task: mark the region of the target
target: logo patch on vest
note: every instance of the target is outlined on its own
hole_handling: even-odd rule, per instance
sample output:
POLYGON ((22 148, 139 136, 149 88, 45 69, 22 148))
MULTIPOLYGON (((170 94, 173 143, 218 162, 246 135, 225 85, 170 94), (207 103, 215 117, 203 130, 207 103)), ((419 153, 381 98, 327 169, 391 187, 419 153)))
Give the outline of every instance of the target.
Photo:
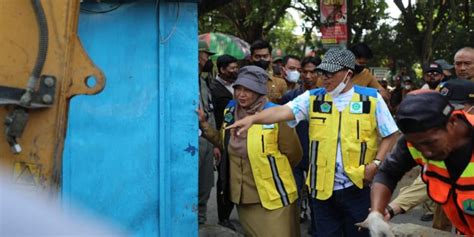
POLYGON ((228 113, 225 114, 224 118, 225 122, 230 123, 232 122, 233 118, 233 114, 228 112, 228 113))
POLYGON ((320 108, 321 112, 325 113, 329 113, 331 110, 331 105, 328 103, 326 102, 322 104, 321 103, 320 108))
POLYGON ((363 112, 363 103, 361 102, 350 102, 350 113, 358 114, 362 114, 363 112))
POLYGON ((467 199, 465 200, 464 200, 462 204, 463 204, 463 208, 464 212, 468 213, 466 214, 474 215, 474 200, 472 199, 467 199))
POLYGON ((274 129, 275 127, 275 125, 273 124, 263 124, 262 128, 263 126, 263 129, 274 129))

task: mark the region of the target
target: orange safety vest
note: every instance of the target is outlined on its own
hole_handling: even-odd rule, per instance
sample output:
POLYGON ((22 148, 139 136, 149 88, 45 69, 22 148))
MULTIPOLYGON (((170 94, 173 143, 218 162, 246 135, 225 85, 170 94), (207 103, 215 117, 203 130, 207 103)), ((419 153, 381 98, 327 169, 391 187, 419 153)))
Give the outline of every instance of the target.
MULTIPOLYGON (((472 153, 470 161, 456 182, 453 182, 449 175, 448 171, 445 165, 444 161, 436 161, 425 159, 422 155, 412 144, 407 142, 409 151, 416 163, 423 167, 422 174, 422 179, 427 185, 427 192, 430 198, 437 203, 441 204, 445 213, 455 227, 464 234, 472 236, 474 235, 474 152, 472 153)), ((454 111, 453 114, 465 114, 461 111, 454 111)))

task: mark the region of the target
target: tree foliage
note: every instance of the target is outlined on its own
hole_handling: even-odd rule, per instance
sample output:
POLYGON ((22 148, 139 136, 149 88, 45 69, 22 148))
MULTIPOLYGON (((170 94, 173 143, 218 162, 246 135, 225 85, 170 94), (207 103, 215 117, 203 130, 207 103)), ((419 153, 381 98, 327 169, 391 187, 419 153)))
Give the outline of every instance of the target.
MULTIPOLYGON (((393 59, 398 65, 410 66, 415 63, 424 63, 434 59, 443 58, 451 62, 456 49, 466 46, 471 46, 474 41, 474 31, 472 25, 474 5, 472 0, 411 0, 407 2, 400 0, 393 0, 401 12, 400 18, 390 22, 389 16, 385 13, 388 7, 386 1, 372 0, 347 0, 348 8, 348 26, 351 31, 349 45, 358 42, 365 42, 373 49, 375 58, 370 63, 374 66, 380 66, 389 59, 393 59)), ((320 19, 320 0, 233 0, 228 3, 204 14, 200 15, 199 28, 201 33, 216 31, 231 34, 241 38, 250 43, 259 38, 265 38, 272 42, 275 47, 279 47, 289 53, 302 55, 306 49, 321 48, 321 43, 319 39, 320 19), (297 25, 290 15, 286 14, 289 7, 301 12, 302 25, 297 25), (303 36, 296 36, 291 33, 295 27, 302 27, 303 36)))
POLYGON ((210 12, 202 16, 199 24, 201 32, 213 31, 217 31, 234 35, 250 43, 258 39, 265 38, 271 29, 278 24, 281 18, 285 15, 286 11, 291 5, 291 0, 233 0, 233 1, 210 12))
POLYGON ((447 43, 445 39, 450 38, 455 41, 456 39, 452 36, 465 36, 472 41, 472 28, 471 24, 472 10, 472 2, 468 0, 445 0, 441 1, 427 0, 413 2, 410 0, 406 5, 400 0, 393 0, 401 12, 400 23, 403 27, 403 30, 406 34, 407 38, 412 44, 419 61, 419 62, 424 63, 431 61, 434 57, 433 53, 436 52, 440 53, 444 51, 446 53, 446 47, 441 44, 447 43))

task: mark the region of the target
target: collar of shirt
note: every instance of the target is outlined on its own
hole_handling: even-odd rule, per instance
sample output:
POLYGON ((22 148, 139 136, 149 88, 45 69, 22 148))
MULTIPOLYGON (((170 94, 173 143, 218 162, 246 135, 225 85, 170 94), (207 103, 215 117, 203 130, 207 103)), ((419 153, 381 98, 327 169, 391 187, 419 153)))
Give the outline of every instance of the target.
POLYGON ((234 94, 233 83, 228 82, 221 78, 220 76, 216 76, 216 80, 222 84, 231 94, 234 94))
POLYGON ((343 93, 332 99, 339 112, 343 111, 346 106, 348 105, 351 100, 354 93, 354 88, 351 88, 351 89, 343 93))

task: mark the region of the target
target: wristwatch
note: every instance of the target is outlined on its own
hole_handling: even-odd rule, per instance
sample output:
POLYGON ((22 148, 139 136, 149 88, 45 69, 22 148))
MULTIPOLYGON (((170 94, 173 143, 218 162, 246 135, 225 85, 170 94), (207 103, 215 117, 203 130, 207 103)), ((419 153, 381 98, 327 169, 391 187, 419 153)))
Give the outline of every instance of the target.
POLYGON ((378 168, 380 165, 382 161, 377 159, 374 159, 373 162, 376 166, 378 168))

